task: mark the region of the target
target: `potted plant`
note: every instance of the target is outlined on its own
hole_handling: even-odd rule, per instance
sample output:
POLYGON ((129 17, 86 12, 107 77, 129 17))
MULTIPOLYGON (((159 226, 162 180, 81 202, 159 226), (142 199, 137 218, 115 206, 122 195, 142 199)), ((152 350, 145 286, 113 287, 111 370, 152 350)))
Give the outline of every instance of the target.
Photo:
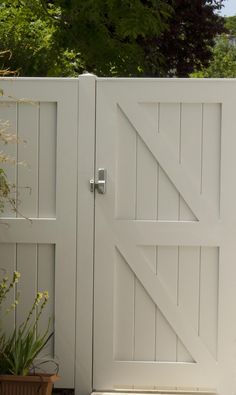
MULTIPOLYGON (((53 384, 59 377, 55 374, 44 374, 31 372, 35 370, 34 365, 35 360, 41 351, 46 345, 53 335, 50 331, 50 320, 44 333, 38 333, 37 326, 44 309, 47 303, 49 295, 47 291, 43 292, 38 292, 26 319, 19 326, 12 330, 12 334, 7 334, 3 332, 0 325, 0 395, 19 395, 23 394, 51 395, 53 384)), ((8 280, 8 277, 3 277, 0 282, 0 310, 3 301, 5 301, 11 290, 14 289, 20 278, 20 273, 15 271, 11 280, 8 280)), ((1 316, 13 312, 17 307, 19 300, 19 295, 7 310, 1 312, 1 316)))

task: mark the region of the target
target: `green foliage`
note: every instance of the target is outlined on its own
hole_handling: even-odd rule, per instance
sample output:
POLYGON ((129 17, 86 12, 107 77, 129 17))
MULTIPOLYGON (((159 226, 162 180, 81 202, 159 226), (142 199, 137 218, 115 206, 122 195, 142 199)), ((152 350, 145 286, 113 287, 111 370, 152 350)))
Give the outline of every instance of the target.
POLYGON ((28 76, 52 76, 59 75, 64 76, 73 75, 75 62, 79 68, 79 59, 77 54, 73 50, 69 51, 58 46, 56 37, 57 33, 58 25, 55 18, 57 17, 59 11, 56 7, 50 8, 46 13, 39 0, 31 1, 8 0, 0 3, 0 52, 7 49, 11 51, 12 57, 3 57, 1 67, 2 69, 9 68, 12 70, 17 70, 19 75, 28 76))
POLYGON ((0 212, 1 214, 4 210, 4 207, 6 202, 10 197, 11 193, 11 189, 7 179, 7 177, 3 169, 1 167, 0 170, 0 212))
MULTIPOLYGON (((43 334, 38 334, 37 325, 48 300, 48 292, 38 292, 26 319, 20 326, 14 329, 12 334, 8 336, 2 331, 0 326, 0 374, 27 375, 32 367, 34 361, 40 352, 46 345, 53 334, 49 332, 50 320, 47 327, 43 334)), ((12 280, 9 282, 7 277, 3 278, 0 283, 0 308, 3 301, 5 301, 11 289, 14 289, 20 277, 20 273, 14 271, 12 280)), ((17 298, 6 312, 10 313, 14 311, 18 304, 17 298)))
POLYGON ((43 308, 43 303, 39 313, 37 313, 35 322, 30 326, 24 323, 17 329, 15 329, 11 337, 5 341, 3 356, 3 363, 5 372, 1 372, 5 374, 22 375, 28 375, 34 361, 40 352, 46 345, 53 334, 49 334, 49 325, 43 335, 38 335, 37 330, 37 322, 39 318, 40 313, 43 308))
POLYGON ((0 3, 0 50, 10 49, 12 53, 11 59, 6 59, 2 65, 6 69, 19 70, 19 75, 30 76, 76 76, 84 70, 103 76, 186 76, 195 69, 199 69, 207 65, 211 56, 211 48, 214 44, 214 37, 224 31, 223 20, 216 12, 222 8, 224 0, 88 0, 5 0, 0 3))
POLYGON ((159 35, 168 27, 167 20, 172 11, 172 7, 162 0, 151 0, 147 1, 135 0, 89 0, 85 1, 81 0, 73 0, 66 2, 61 0, 57 0, 53 3, 61 7, 61 13, 59 39, 62 46, 68 41, 71 48, 76 48, 81 54, 84 62, 88 71, 92 71, 98 75, 129 75, 134 74, 139 75, 142 71, 143 66, 145 62, 145 56, 143 48, 139 44, 139 40, 144 37, 151 38, 159 35))
POLYGON ((12 53, 12 58, 3 62, 2 67, 18 70, 19 75, 30 76, 74 76, 86 69, 101 75, 130 75, 131 73, 140 74, 145 60, 144 52, 137 41, 143 37, 153 37, 162 33, 168 26, 167 21, 172 9, 164 0, 85 0, 54 1, 40 0, 6 0, 0 4, 0 49, 10 49, 12 53))
POLYGON ((236 47, 231 44, 226 36, 224 35, 217 39, 217 43, 212 51, 213 55, 213 58, 208 67, 201 70, 192 74, 191 77, 202 78, 236 78, 236 47))
POLYGON ((168 21, 168 29, 162 35, 151 40, 144 39, 141 44, 144 48, 146 56, 146 61, 145 70, 148 75, 163 77, 188 77, 189 73, 207 66, 212 55, 211 49, 214 45, 215 36, 225 31, 224 23, 224 19, 216 13, 223 5, 223 0, 168 0, 172 5, 174 11, 171 15, 168 21), (161 63, 159 60, 161 56, 161 63))
POLYGON ((234 16, 233 16, 225 18, 225 26, 231 35, 232 35, 236 36, 236 15, 234 16))
MULTIPOLYGON (((0 209, 0 213, 2 213, 7 202, 13 211, 17 211, 16 205, 17 201, 15 194, 15 186, 10 183, 4 170, 1 165, 7 163, 15 164, 15 159, 7 155, 4 150, 0 150, 0 209)), ((18 143, 17 136, 9 132, 9 128, 10 126, 8 121, 4 121, 0 120, 0 144, 5 145, 11 143, 18 143)), ((3 96, 3 90, 2 93, 3 96)), ((1 75, 1 70, 0 73, 1 75)))

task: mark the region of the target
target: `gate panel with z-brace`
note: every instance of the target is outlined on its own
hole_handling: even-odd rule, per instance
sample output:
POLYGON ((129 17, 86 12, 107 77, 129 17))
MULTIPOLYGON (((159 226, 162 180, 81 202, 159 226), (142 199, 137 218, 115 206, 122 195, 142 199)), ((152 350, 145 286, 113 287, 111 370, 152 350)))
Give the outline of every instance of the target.
POLYGON ((236 242, 236 184, 232 177, 232 170, 236 168, 236 143, 234 103, 236 98, 236 84, 222 81, 123 79, 99 79, 97 83, 96 132, 96 168, 103 168, 107 171, 106 194, 96 194, 95 207, 95 272, 94 305, 94 364, 93 387, 96 391, 113 390, 143 390, 216 391, 221 395, 234 394, 236 319, 234 302, 236 298, 236 242))

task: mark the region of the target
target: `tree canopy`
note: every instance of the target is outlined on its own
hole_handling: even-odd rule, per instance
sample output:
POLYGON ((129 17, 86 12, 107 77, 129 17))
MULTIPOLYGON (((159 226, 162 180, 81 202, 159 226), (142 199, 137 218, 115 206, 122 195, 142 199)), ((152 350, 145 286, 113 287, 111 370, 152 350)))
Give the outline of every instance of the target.
POLYGON ((8 49, 13 53, 11 59, 5 58, 2 68, 18 69, 20 75, 35 76, 64 76, 75 75, 85 70, 93 72, 99 76, 186 76, 194 70, 198 70, 207 65, 212 55, 210 48, 214 43, 214 36, 224 31, 223 19, 216 12, 222 8, 224 0, 68 0, 0 0, 0 51, 8 49))
POLYGON ((211 49, 212 53, 212 58, 208 66, 201 69, 191 74, 192 77, 203 78, 236 78, 236 15, 229 17, 225 17, 225 26, 228 34, 223 34, 217 37, 216 40, 215 46, 211 49))
MULTIPOLYGON (((45 12, 39 0, 30 1, 8 0, 0 3, 0 52, 7 50, 11 51, 11 56, 8 54, 0 59, 1 62, 0 67, 3 69, 9 68, 12 70, 18 70, 19 75, 30 76, 72 75, 74 71, 74 63, 76 59, 75 53, 59 46, 56 39, 57 29, 56 23, 43 13, 45 12)), ((53 10, 55 16, 57 10, 53 10)))
POLYGON ((213 58, 208 67, 204 68, 201 70, 192 74, 191 77, 202 78, 236 78, 236 47, 230 43, 229 38, 225 35, 221 35, 223 36, 219 37, 215 46, 212 51, 213 58))
POLYGON ((224 20, 216 13, 223 7, 223 1, 207 0, 175 0, 170 2, 174 10, 169 19, 169 28, 159 36, 151 40, 144 40, 144 45, 147 58, 147 70, 148 74, 156 76, 170 76, 187 77, 193 70, 197 70, 209 64, 212 54, 212 48, 215 44, 215 37, 225 31, 224 20), (162 64, 157 64, 161 54, 162 64))
POLYGON ((235 16, 231 16, 226 18, 225 21, 225 26, 228 31, 230 35, 232 35, 236 36, 236 14, 235 16))

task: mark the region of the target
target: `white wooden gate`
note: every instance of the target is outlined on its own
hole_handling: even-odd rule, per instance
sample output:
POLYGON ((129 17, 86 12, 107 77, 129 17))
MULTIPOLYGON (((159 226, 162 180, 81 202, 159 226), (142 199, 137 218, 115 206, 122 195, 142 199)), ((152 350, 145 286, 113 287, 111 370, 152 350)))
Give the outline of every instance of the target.
POLYGON ((225 395, 236 394, 236 183, 235 179, 236 159, 236 83, 232 81, 121 79, 99 79, 97 83, 96 140, 96 168, 107 168, 107 191, 105 195, 97 194, 95 208, 95 279, 94 302, 94 364, 93 389, 100 390, 138 389, 143 390, 167 389, 210 391, 225 395))
MULTIPOLYGON (((37 290, 48 290, 50 295, 49 302, 42 326, 47 325, 49 315, 53 318, 54 340, 42 355, 41 360, 55 359, 59 363, 61 379, 59 383, 60 387, 74 388, 75 333, 76 231, 77 179, 77 147, 78 81, 67 79, 12 79, 0 80, 0 86, 5 91, 0 103, 0 120, 5 121, 10 121, 10 131, 16 133, 21 142, 17 145, 4 146, 4 151, 9 153, 18 161, 26 161, 29 166, 5 166, 9 179, 19 187, 20 194, 17 198, 21 201, 18 210, 33 221, 24 220, 7 208, 0 223, 0 269, 5 268, 9 274, 16 270, 21 271, 21 280, 19 284, 20 296, 20 301, 16 316, 12 314, 4 318, 4 326, 10 330, 16 325, 23 320, 35 297, 37 290), (31 187, 30 191, 25 186, 31 187)), ((55 366, 49 365, 49 369, 54 372, 55 366)))
MULTIPOLYGON (((31 186, 31 194, 22 188, 20 209, 32 222, 26 221, 6 210, 3 221, 10 226, 0 225, 0 266, 21 271, 21 306, 29 307, 36 289, 48 289, 52 296, 47 315, 54 314, 55 339, 48 349, 48 355, 59 360, 61 379, 59 387, 76 387, 76 394, 86 395, 91 391, 136 390, 209 391, 224 395, 236 395, 236 180, 234 175, 236 167, 236 82, 231 80, 101 79, 87 75, 76 79, 0 79, 5 94, 0 103, 0 119, 8 119, 20 138, 28 143, 7 147, 18 160, 27 160, 30 169, 9 167, 7 171, 11 180, 19 186, 31 186), (95 177, 98 167, 107 169, 107 192, 103 195, 90 193, 89 179, 95 177), (23 96, 27 102, 18 102, 23 96)), ((19 308, 15 318, 5 320, 4 325, 11 328, 24 317, 25 312, 19 308)))

